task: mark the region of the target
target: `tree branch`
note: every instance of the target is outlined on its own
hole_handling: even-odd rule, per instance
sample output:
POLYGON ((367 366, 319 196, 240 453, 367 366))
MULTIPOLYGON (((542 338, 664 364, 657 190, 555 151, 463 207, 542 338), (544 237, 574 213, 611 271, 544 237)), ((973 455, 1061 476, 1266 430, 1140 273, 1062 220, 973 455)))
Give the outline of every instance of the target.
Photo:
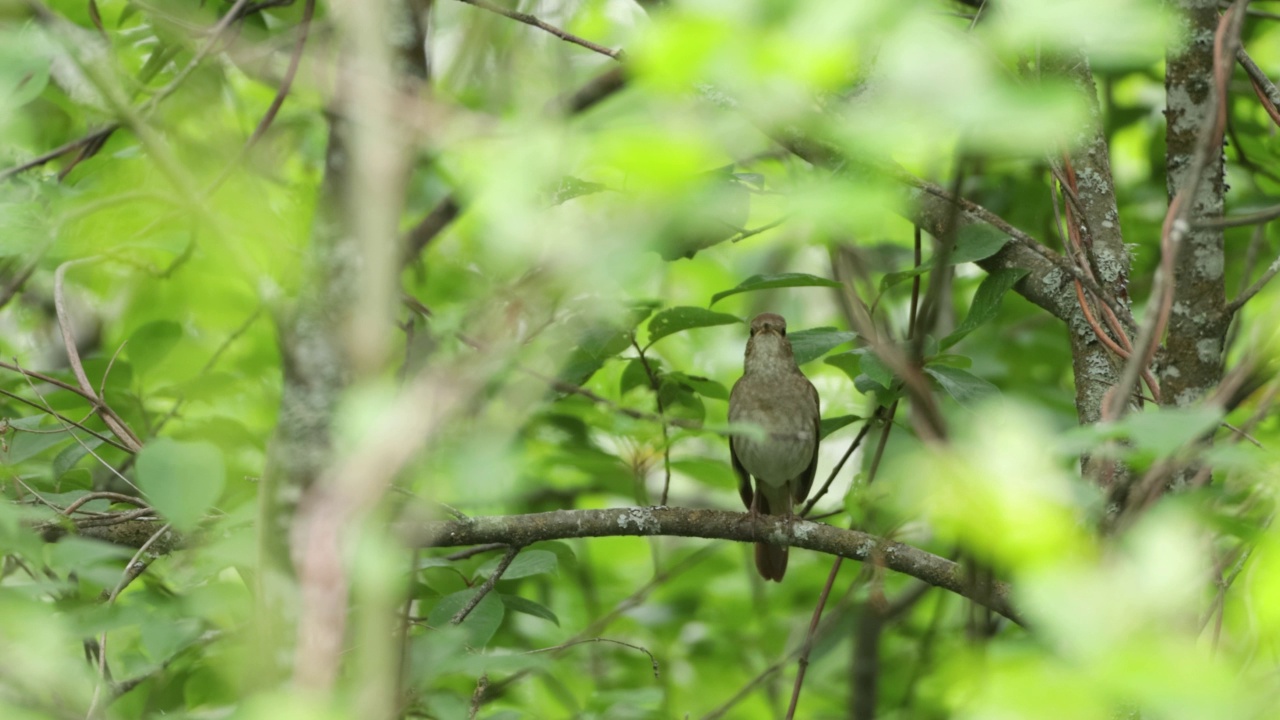
POLYGON ((915 547, 865 533, 807 521, 707 509, 636 507, 616 509, 559 511, 523 515, 476 517, 466 521, 432 521, 403 529, 403 536, 416 547, 449 547, 498 542, 520 548, 539 541, 578 537, 655 536, 680 536, 793 546, 864 562, 872 558, 891 569, 968 598, 1022 625, 1023 621, 1011 603, 1008 583, 996 582, 987 587, 969 584, 959 564, 915 547))

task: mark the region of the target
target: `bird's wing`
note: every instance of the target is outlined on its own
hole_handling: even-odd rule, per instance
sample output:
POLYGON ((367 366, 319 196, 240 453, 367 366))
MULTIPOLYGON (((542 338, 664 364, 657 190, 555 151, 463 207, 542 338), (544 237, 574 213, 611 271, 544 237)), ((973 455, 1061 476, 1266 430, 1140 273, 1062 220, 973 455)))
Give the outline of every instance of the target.
POLYGON ((821 420, 819 398, 818 393, 812 383, 806 380, 809 392, 814 402, 814 419, 813 423, 814 441, 811 459, 808 465, 792 484, 792 494, 794 501, 798 504, 804 501, 810 492, 817 469, 820 440, 820 424, 821 420))
MULTIPOLYGON (((730 435, 731 462, 733 469, 739 480, 739 495, 748 509, 752 508, 753 494, 753 489, 750 475, 741 462, 737 453, 735 444, 737 437, 730 435)), ((742 382, 740 378, 735 384, 730 394, 730 408, 729 419, 732 424, 734 420, 735 410, 734 396, 742 382)))
POLYGON ((752 507, 753 495, 753 489, 750 475, 742 464, 734 446, 734 438, 730 437, 731 463, 739 481, 738 487, 740 496, 745 506, 749 509, 752 507))

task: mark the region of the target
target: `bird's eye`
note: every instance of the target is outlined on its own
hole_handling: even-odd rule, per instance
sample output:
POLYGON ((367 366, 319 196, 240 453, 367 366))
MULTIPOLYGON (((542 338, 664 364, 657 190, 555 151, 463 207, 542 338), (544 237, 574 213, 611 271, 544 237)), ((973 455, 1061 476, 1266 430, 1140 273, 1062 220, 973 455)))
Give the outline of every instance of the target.
POLYGON ((780 333, 782 337, 786 337, 786 330, 784 326, 782 329, 781 327, 780 333))
POLYGON ((750 329, 750 336, 753 337, 757 334, 758 330, 754 327, 750 329))

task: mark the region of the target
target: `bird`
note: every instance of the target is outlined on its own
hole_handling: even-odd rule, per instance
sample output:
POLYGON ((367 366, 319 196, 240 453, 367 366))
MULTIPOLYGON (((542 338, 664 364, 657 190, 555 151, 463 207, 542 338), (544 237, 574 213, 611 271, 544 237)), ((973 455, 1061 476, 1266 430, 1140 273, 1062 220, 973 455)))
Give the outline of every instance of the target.
MULTIPOLYGON (((752 424, 764 431, 762 436, 730 435, 731 462, 739 481, 739 494, 752 515, 778 515, 793 517, 794 504, 803 502, 811 488, 817 467, 820 423, 819 396, 816 389, 798 367, 786 331, 786 320, 776 313, 761 313, 751 321, 750 336, 745 349, 744 374, 734 385, 730 395, 728 417, 731 424, 752 424)), ((766 580, 781 581, 787 569, 788 546, 756 543, 755 562, 760 575, 766 580)))

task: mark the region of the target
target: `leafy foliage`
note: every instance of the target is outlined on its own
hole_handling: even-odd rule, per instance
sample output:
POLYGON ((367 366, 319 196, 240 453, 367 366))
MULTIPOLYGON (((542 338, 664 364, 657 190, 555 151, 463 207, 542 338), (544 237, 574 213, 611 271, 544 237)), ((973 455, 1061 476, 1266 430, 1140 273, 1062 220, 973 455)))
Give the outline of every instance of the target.
MULTIPOLYGON (((1280 570, 1276 530, 1275 287, 1267 284, 1235 313, 1236 331, 1191 353, 1226 372, 1188 395, 1135 404, 1124 418, 1081 424, 1102 402, 1079 389, 1123 370, 1125 357, 1101 348, 1094 333, 1137 337, 1069 276, 1071 231, 1123 230, 1124 251, 1094 260, 1089 275, 1142 324, 1160 315, 1156 286, 1170 175, 1186 157, 1165 158, 1166 54, 1182 52, 1177 3, 632 1, 497 4, 464 2, 370 4, 57 2, 0 10, 0 456, 6 476, 0 510, 0 716, 51 717, 784 717, 803 652, 798 717, 1270 718, 1280 570), (886 569, 902 546, 876 541, 865 565, 793 548, 784 584, 761 587, 744 544, 693 537, 541 537, 538 526, 566 511, 665 504, 677 508, 742 510, 725 436, 764 431, 727 423, 750 317, 783 313, 796 361, 822 395, 821 450, 810 518, 908 545, 992 592, 1007 590, 1021 626, 929 582, 886 569), (492 547, 411 547, 423 527, 459 516, 505 530, 492 547), (943 196, 953 189, 1045 247, 1040 252, 943 196), (1077 215, 1110 197, 1116 209, 1093 225, 1077 215)), ((1275 124, 1238 69, 1228 95, 1227 215, 1271 208, 1280 192, 1275 124)), ((1232 298, 1255 283, 1280 246, 1273 222, 1228 227, 1216 245, 1185 242, 1201 282, 1232 298)), ((1241 42, 1270 78, 1280 77, 1280 24, 1257 12, 1245 17, 1241 42)), ((1211 308, 1173 304, 1164 342, 1211 308)), ((1161 382, 1177 379, 1181 360, 1164 352, 1153 365, 1161 382)))

